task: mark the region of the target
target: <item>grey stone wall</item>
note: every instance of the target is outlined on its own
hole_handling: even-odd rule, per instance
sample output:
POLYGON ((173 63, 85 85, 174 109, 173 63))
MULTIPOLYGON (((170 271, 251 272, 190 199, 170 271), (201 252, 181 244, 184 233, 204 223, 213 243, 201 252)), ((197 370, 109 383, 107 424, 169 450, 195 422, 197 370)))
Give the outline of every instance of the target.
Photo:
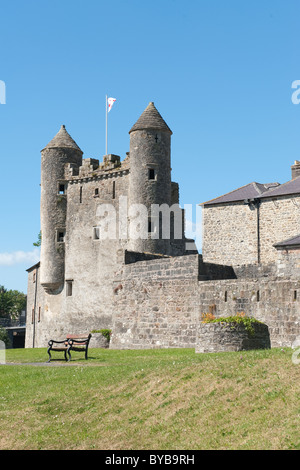
POLYGON ((242 203, 232 203, 225 205, 208 206, 203 207, 202 215, 203 219, 203 240, 202 253, 204 261, 214 263, 234 266, 238 265, 255 264, 257 261, 257 215, 255 210, 253 211, 247 206, 242 203))
POLYGON ((251 316, 268 325, 269 329, 272 347, 291 346, 293 342, 300 333, 300 281, 287 280, 249 279, 243 279, 239 280, 230 280, 210 281, 202 283, 199 287, 200 301, 200 313, 204 313, 211 312, 217 317, 234 315, 239 312, 244 312, 246 315, 251 316))
POLYGON ((294 248, 296 249, 282 250, 278 250, 277 274, 278 278, 287 278, 296 280, 300 279, 300 248, 294 248))
POLYGON ((115 311, 110 348, 115 349, 136 349, 180 347, 195 347, 195 328, 198 309, 197 290, 197 284, 191 280, 155 281, 143 281, 137 277, 122 283, 115 294, 115 311))
POLYGON ((299 234, 300 232, 300 195, 291 195, 284 197, 264 200, 260 208, 260 231, 261 253, 261 263, 264 264, 276 261, 278 255, 277 250, 272 246, 274 244, 290 238, 299 234))
POLYGON ((238 351, 256 349, 269 349, 271 346, 269 333, 267 325, 257 323, 253 323, 254 334, 250 335, 243 325, 232 323, 203 323, 199 322, 197 326, 197 331, 195 353, 220 352, 238 351))
POLYGON ((277 262, 277 251, 272 245, 300 234, 300 195, 292 195, 270 199, 263 199, 259 209, 259 238, 257 227, 257 209, 252 210, 241 202, 208 206, 203 206, 203 261, 208 262, 235 266, 257 264, 258 260, 264 265, 277 262))
POLYGON ((43 336, 45 313, 45 292, 40 283, 40 267, 39 264, 28 271, 27 303, 26 325, 25 344, 26 348, 38 347, 45 344, 40 344, 40 336, 43 336))
POLYGON ((272 347, 290 346, 300 333, 300 280, 280 280, 268 277, 259 279, 249 278, 202 281, 198 281, 199 257, 192 255, 175 258, 139 262, 125 266, 116 275, 114 287, 114 313, 111 344, 111 348, 191 347, 195 346, 197 323, 202 313, 211 312, 217 317, 234 315, 241 311, 268 325, 272 347))

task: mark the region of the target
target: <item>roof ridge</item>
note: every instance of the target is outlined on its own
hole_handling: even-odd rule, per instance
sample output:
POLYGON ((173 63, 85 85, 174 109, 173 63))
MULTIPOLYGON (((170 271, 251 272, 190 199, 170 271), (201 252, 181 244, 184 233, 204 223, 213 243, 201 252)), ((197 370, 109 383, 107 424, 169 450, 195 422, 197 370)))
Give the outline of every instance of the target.
MULTIPOLYGON (((264 197, 271 197, 274 192, 276 196, 276 192, 284 190, 284 189, 290 185, 296 184, 294 183, 298 181, 300 182, 300 174, 299 176, 279 185, 271 188, 268 190, 266 194, 264 194, 264 197)), ((290 193, 287 192, 279 193, 278 196, 282 195, 295 194, 299 194, 300 191, 298 190, 297 192, 293 191, 290 193)))

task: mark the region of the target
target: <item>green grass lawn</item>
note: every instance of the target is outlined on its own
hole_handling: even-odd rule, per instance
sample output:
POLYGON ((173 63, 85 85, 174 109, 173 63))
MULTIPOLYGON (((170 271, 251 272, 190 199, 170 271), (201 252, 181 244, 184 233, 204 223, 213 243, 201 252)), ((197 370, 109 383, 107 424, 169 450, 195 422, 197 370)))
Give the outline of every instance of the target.
MULTIPOLYGON (((300 365, 292 364, 292 349, 206 354, 195 354, 194 349, 123 350, 90 349, 88 362, 84 360, 83 354, 73 352, 71 365, 61 360, 53 361, 53 365, 45 365, 48 358, 46 349, 6 350, 6 365, 0 365, 0 449, 37 449, 176 450, 232 449, 237 450, 300 449, 300 391, 299 387, 300 365)), ((61 359, 64 353, 53 353, 53 358, 61 359)))

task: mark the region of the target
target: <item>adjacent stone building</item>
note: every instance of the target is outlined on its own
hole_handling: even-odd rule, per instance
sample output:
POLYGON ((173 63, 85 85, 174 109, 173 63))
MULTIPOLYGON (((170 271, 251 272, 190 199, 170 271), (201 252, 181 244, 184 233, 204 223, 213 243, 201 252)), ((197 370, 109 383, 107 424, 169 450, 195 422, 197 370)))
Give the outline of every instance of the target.
POLYGON ((102 163, 92 158, 81 158, 84 154, 63 126, 49 144, 42 150, 41 181, 41 223, 42 239, 40 263, 28 269, 28 296, 26 338, 26 347, 45 347, 50 339, 63 339, 67 333, 89 332, 95 329, 112 328, 111 348, 195 347, 197 326, 201 320, 201 313, 211 312, 218 316, 231 315, 242 311, 266 323, 269 328, 272 346, 290 346, 300 333, 300 163, 296 161, 292 168, 292 179, 286 183, 252 183, 203 204, 203 250, 201 256, 184 234, 184 214, 179 205, 179 186, 171 179, 171 129, 151 102, 130 130, 130 150, 122 161, 118 155, 105 155, 102 163))

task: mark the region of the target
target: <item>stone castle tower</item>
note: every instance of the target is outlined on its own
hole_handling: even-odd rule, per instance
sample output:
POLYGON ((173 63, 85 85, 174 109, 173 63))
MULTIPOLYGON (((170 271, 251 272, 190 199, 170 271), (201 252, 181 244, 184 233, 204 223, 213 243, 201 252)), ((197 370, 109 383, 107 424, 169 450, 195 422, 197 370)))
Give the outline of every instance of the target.
MULTIPOLYGON (((136 123, 130 130, 130 150, 131 172, 129 191, 129 198, 130 204, 141 204, 145 206, 150 214, 150 208, 152 204, 167 204, 171 207, 171 172, 170 163, 171 131, 156 109, 153 103, 150 103, 136 123)), ((170 240, 164 240, 159 237, 156 239, 141 239, 134 240, 131 244, 133 251, 145 251, 155 253, 170 254, 170 240)), ((151 231, 158 225, 159 221, 152 218, 147 221, 148 226, 144 227, 144 231, 151 231)))
POLYGON ((64 240, 66 229, 67 205, 66 193, 65 168, 65 164, 69 163, 74 165, 77 169, 82 163, 82 155, 83 153, 67 132, 63 124, 58 133, 41 152, 41 231, 43 235, 43 242, 41 248, 41 285, 46 289, 56 289, 64 283, 64 269, 65 265, 64 260, 64 245, 59 243, 64 240))
POLYGON ((63 126, 56 135, 41 152, 41 228, 42 238, 40 263, 35 268, 38 281, 36 306, 32 306, 32 300, 29 293, 29 310, 43 312, 42 319, 31 332, 30 324, 27 330, 28 344, 43 345, 50 335, 61 335, 73 329, 107 328, 112 326, 113 308, 111 298, 115 273, 128 261, 167 256, 181 256, 187 254, 184 232, 178 239, 174 231, 174 214, 179 218, 181 229, 184 225, 183 212, 179 206, 178 184, 171 181, 171 165, 170 160, 172 132, 152 102, 151 102, 130 130, 130 150, 123 162, 118 155, 105 155, 102 163, 95 159, 83 157, 82 151, 63 126), (111 207, 116 215, 116 236, 101 237, 99 226, 99 209, 111 207), (118 222, 121 217, 121 204, 126 198, 127 204, 126 221, 128 225, 126 235, 120 236, 118 222), (166 208, 169 236, 161 232, 162 211, 150 212, 153 205, 166 208), (138 236, 133 236, 130 227, 135 227, 138 219, 138 236), (141 213, 147 217, 140 218, 141 213))

